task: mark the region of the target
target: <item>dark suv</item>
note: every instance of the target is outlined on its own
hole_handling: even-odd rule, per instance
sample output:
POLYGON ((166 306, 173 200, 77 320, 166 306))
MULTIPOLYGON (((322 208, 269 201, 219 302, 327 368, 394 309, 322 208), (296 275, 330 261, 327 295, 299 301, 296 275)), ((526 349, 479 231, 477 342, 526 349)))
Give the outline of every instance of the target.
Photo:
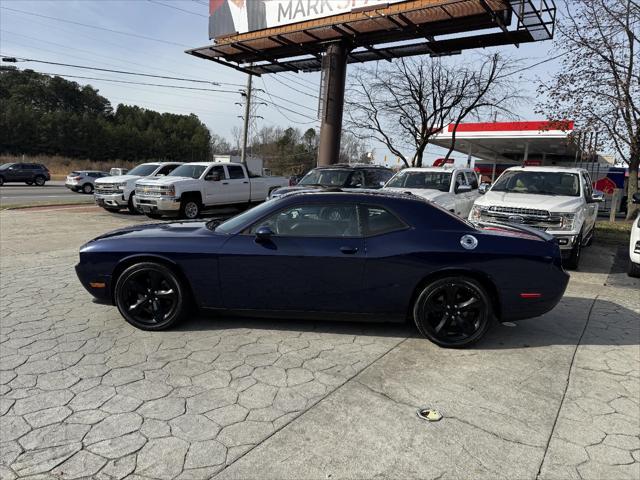
POLYGON ((33 185, 44 186, 46 181, 50 181, 51 177, 49 172, 45 165, 33 163, 7 163, 0 166, 0 186, 7 182, 23 182, 29 185, 33 185))
POLYGON ((364 165, 335 164, 335 165, 318 167, 311 170, 294 186, 288 187, 283 187, 273 191, 269 198, 275 198, 290 192, 297 191, 313 190, 323 188, 338 188, 346 190, 361 189, 379 189, 394 175, 394 171, 386 167, 368 164, 364 165))

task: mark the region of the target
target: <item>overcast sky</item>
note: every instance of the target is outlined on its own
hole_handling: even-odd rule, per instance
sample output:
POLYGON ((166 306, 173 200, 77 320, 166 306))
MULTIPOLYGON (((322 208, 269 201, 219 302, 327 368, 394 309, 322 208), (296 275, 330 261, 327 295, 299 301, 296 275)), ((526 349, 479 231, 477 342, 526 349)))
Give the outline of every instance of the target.
MULTIPOLYGON (((246 84, 246 74, 185 54, 184 49, 208 45, 208 0, 0 0, 0 54, 64 63, 215 81, 221 83, 220 87, 175 81, 126 76, 118 74, 36 63, 18 63, 19 67, 49 73, 94 77, 100 79, 70 79, 82 84, 91 84, 115 106, 120 103, 133 104, 163 112, 183 114, 196 113, 213 132, 231 139, 231 128, 241 126, 241 95, 236 92, 246 84), (106 80, 120 80, 225 90, 229 92, 200 91, 116 83, 106 80)), ((320 75, 316 73, 297 74, 287 73, 283 75, 268 75, 256 79, 254 86, 265 91, 258 94, 298 113, 261 105, 257 113, 265 119, 258 121, 258 127, 264 125, 295 126, 303 130, 316 125, 317 93, 320 75)), ((529 70, 513 78, 533 102, 520 106, 519 113, 523 120, 536 119, 533 100, 538 81, 547 79, 557 68, 558 60, 529 70)), ((523 66, 534 64, 553 55, 553 42, 523 45, 518 49, 511 45, 497 49, 522 60, 523 66)), ((383 146, 371 144, 379 162, 387 152, 383 146)), ((436 147, 429 150, 427 160, 443 155, 436 147)), ((457 63, 478 53, 469 52, 454 59, 457 63)))

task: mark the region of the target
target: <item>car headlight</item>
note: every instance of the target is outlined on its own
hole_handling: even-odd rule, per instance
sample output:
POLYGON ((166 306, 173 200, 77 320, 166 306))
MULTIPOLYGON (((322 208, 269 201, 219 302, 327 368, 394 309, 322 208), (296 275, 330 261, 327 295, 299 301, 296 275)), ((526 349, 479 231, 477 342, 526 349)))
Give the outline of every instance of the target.
POLYGON ((469 220, 472 221, 480 221, 482 218, 482 213, 486 211, 488 209, 485 207, 483 207, 479 205, 474 205, 471 210, 469 216, 469 220))
POLYGON ((576 215, 573 213, 552 213, 551 216, 560 218, 560 225, 558 229, 560 231, 574 231, 576 222, 576 215))
POLYGON ((115 184, 115 188, 118 190, 123 191, 127 184, 126 182, 121 182, 123 183, 119 183, 115 184))
POLYGON ((164 187, 162 190, 161 188, 160 195, 163 196, 175 196, 175 186, 170 186, 168 187, 164 187))

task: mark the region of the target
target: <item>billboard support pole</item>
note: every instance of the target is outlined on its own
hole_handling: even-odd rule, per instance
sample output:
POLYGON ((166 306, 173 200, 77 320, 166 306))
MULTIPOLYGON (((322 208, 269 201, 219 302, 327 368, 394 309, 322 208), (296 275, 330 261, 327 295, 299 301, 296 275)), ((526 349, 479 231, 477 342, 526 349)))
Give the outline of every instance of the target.
POLYGON ((318 166, 335 164, 339 162, 340 144, 342 126, 348 47, 345 43, 335 43, 329 45, 326 52, 322 68, 326 83, 326 87, 321 94, 324 98, 322 111, 319 148, 317 162, 318 166))

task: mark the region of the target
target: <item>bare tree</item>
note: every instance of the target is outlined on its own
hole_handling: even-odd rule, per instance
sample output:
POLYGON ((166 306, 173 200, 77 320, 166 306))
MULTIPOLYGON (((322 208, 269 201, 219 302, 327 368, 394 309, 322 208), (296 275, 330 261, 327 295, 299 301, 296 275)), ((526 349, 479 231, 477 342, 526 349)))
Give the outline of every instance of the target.
POLYGON ((222 154, 229 154, 231 151, 231 146, 229 142, 225 138, 220 135, 216 134, 211 134, 211 138, 210 143, 211 147, 211 151, 213 155, 222 154))
POLYGON ((637 207, 631 203, 632 196, 638 189, 638 171, 640 159, 640 69, 638 65, 638 53, 640 49, 640 2, 632 0, 573 0, 564 2, 562 20, 559 24, 556 46, 563 58, 561 68, 551 82, 542 85, 538 91, 546 97, 537 108, 551 119, 574 119, 583 131, 600 131, 600 139, 613 148, 629 167, 628 198, 628 218, 632 218, 637 207))
POLYGON ((455 143, 455 132, 460 122, 469 117, 500 113, 507 116, 514 116, 511 109, 520 99, 514 85, 507 77, 509 69, 516 63, 495 54, 480 57, 480 61, 462 64, 448 63, 443 58, 420 57, 395 61, 387 68, 379 70, 366 67, 358 70, 352 80, 352 86, 346 95, 347 101, 346 129, 361 140, 376 140, 384 144, 408 166, 422 166, 424 152, 432 136, 452 123, 455 143), (404 153, 405 149, 414 152, 410 159, 404 153))

